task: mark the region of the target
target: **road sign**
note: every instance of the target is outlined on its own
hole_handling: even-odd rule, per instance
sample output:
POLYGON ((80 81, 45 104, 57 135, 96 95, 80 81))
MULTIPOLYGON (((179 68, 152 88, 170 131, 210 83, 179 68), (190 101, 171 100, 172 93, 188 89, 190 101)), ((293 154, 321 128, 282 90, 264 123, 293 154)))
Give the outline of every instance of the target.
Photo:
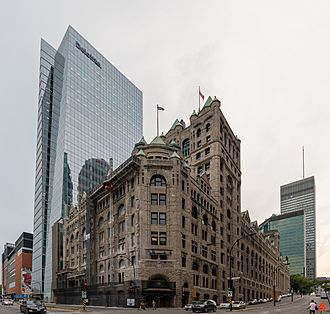
POLYGON ((82 297, 81 295, 82 299, 86 299, 87 297, 87 291, 81 291, 82 295, 82 297))
POLYGON ((233 292, 229 290, 228 291, 227 293, 228 297, 232 297, 233 296, 233 292))

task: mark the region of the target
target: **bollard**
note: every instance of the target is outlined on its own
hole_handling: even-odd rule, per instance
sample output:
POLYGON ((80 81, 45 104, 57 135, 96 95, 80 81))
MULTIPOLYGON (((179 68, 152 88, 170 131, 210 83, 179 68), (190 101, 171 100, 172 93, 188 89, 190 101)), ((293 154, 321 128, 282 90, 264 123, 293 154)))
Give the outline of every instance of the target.
POLYGON ((85 298, 83 299, 82 300, 83 309, 81 310, 86 311, 86 299, 85 298))

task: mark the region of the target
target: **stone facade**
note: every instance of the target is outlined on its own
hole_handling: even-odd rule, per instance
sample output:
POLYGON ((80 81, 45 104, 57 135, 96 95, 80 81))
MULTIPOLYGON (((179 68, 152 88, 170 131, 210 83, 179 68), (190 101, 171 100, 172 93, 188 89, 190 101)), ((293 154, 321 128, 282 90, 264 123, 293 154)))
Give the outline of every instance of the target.
POLYGON ((125 305, 126 299, 144 299, 149 305, 154 298, 159 306, 181 306, 195 299, 211 298, 219 303, 227 298, 227 291, 230 286, 230 277, 239 277, 238 281, 233 281, 235 299, 247 301, 252 298, 271 298, 275 279, 283 292, 288 288, 287 268, 279 258, 279 251, 264 234, 259 234, 257 223, 251 223, 247 212, 241 213, 241 191, 240 140, 234 134, 222 113, 219 100, 209 98, 200 112, 191 114, 189 127, 183 121, 176 120, 167 134, 157 137, 149 144, 142 140, 136 144, 131 157, 113 172, 109 174, 108 179, 83 202, 79 210, 73 210, 68 220, 64 223, 65 269, 58 274, 64 290, 70 273, 72 283, 81 284, 82 277, 87 280, 94 294, 88 298, 93 304, 125 305), (231 261, 231 276, 229 270, 231 261))

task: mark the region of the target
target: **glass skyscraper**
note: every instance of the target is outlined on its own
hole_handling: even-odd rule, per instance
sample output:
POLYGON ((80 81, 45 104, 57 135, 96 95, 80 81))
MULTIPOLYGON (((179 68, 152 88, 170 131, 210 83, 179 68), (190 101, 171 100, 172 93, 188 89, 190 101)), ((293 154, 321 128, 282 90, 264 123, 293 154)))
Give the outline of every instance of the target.
POLYGON ((316 231, 315 220, 316 222, 315 213, 316 205, 315 196, 315 183, 314 176, 307 178, 284 185, 280 187, 281 210, 281 214, 293 212, 299 210, 304 210, 306 218, 305 221, 305 242, 306 262, 305 277, 313 279, 316 277, 316 231))
POLYGON ((305 218, 303 209, 295 212, 279 215, 274 215, 272 216, 260 225, 260 230, 265 233, 272 231, 278 231, 280 235, 280 255, 284 257, 288 257, 290 275, 297 274, 303 274, 305 269, 305 223, 305 218))
POLYGON ((91 190, 103 181, 112 163, 115 168, 128 158, 136 142, 142 137, 143 127, 143 108, 142 92, 108 61, 74 29, 70 25, 58 49, 57 50, 41 39, 38 115, 34 220, 34 241, 32 271, 33 288, 44 292, 46 298, 50 299, 55 280, 54 275, 62 266, 60 242, 52 238, 54 226, 61 222, 61 218, 66 216, 72 206, 78 204, 82 194, 91 190))

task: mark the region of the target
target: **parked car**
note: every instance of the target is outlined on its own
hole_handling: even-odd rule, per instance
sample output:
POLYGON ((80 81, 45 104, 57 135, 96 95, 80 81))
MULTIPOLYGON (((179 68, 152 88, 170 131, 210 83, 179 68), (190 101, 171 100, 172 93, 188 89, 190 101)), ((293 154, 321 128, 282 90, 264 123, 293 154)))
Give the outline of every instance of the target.
POLYGON ((2 303, 2 305, 13 305, 14 303, 14 301, 10 298, 3 298, 2 303))
POLYGON ((249 301, 249 305, 253 305, 258 303, 257 299, 254 299, 249 301))
POLYGON ((28 314, 31 313, 38 313, 43 314, 41 313, 46 313, 47 311, 45 304, 40 300, 23 300, 20 305, 20 312, 28 314))
POLYGON ((192 303, 191 304, 187 304, 185 305, 185 309, 186 311, 191 310, 193 304, 197 302, 198 301, 192 301, 192 303))
POLYGON ((244 309, 246 308, 246 304, 242 301, 234 301, 232 305, 232 309, 244 309))
POLYGON ((230 305, 230 303, 228 302, 224 302, 220 304, 219 308, 222 309, 229 309, 230 305))
POLYGON ((203 301, 199 301, 194 304, 193 303, 191 308, 192 312, 207 312, 211 311, 215 312, 217 308, 216 303, 215 301, 211 300, 201 300, 203 301))

